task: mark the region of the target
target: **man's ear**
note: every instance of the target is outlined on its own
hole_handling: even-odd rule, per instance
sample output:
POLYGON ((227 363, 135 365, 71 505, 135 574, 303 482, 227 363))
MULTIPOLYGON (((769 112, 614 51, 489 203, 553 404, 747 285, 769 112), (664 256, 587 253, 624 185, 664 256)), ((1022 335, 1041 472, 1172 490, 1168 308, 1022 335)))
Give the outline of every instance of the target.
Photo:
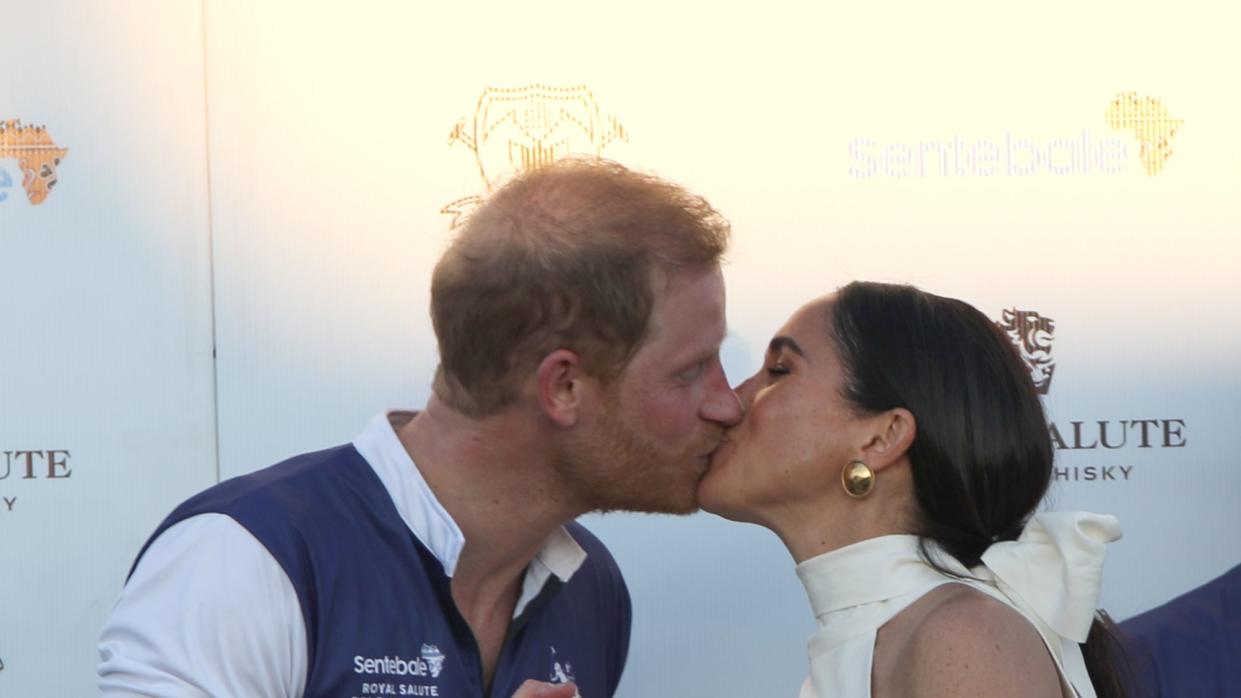
POLYGON ((539 364, 536 370, 536 392, 540 408, 547 417, 560 426, 569 427, 575 424, 579 416, 584 389, 581 357, 574 352, 567 349, 558 349, 548 354, 539 364))
POLYGON ((862 449, 862 460, 877 472, 899 461, 907 452, 912 444, 917 432, 916 420, 910 411, 904 408, 895 408, 873 416, 873 430, 869 436, 869 440, 862 449))

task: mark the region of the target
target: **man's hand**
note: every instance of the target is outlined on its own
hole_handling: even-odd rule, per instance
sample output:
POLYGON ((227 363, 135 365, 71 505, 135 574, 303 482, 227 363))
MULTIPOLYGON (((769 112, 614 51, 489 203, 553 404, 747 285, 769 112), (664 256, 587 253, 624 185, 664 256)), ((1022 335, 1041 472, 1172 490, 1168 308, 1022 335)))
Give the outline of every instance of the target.
POLYGON ((522 684, 512 698, 573 698, 578 695, 574 683, 554 684, 529 679, 522 684))

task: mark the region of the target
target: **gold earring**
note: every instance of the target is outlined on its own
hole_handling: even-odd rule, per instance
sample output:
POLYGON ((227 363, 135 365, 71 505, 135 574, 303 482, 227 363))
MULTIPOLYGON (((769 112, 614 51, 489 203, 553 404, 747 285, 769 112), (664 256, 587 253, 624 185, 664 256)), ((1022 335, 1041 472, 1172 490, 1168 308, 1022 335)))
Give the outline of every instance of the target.
POLYGON ((842 471, 841 477, 843 487, 849 496, 855 498, 863 498, 870 494, 874 487, 876 480, 876 474, 868 465, 860 460, 852 460, 842 471))

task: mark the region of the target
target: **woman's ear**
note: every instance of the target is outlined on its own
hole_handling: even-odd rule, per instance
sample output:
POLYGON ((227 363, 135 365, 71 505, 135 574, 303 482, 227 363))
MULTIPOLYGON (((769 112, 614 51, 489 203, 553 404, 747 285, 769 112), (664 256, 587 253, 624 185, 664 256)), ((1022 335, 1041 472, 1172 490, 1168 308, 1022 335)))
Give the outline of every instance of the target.
POLYGON ((579 417, 584 389, 581 359, 575 352, 565 349, 558 349, 548 354, 539 364, 536 370, 536 391, 539 407, 546 416, 559 426, 568 427, 573 426, 579 417))
POLYGON ((869 440, 862 449, 862 458, 874 471, 879 471, 903 458, 911 446, 916 435, 917 427, 913 414, 905 408, 895 408, 873 416, 873 428, 869 440))

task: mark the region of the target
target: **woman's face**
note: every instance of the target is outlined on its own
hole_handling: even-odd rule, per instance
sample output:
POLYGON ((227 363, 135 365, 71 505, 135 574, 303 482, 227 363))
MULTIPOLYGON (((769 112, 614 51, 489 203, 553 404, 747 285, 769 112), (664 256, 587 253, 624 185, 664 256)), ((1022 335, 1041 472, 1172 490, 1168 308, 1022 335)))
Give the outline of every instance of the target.
POLYGON ((841 396, 846 377, 827 330, 834 294, 812 301, 798 310, 769 343, 763 367, 736 389, 747 410, 743 421, 728 431, 697 491, 700 506, 705 510, 736 520, 770 524, 773 514, 795 512, 800 504, 818 505, 825 496, 844 495, 840 482, 841 469, 860 454, 865 441, 863 422, 841 396))

